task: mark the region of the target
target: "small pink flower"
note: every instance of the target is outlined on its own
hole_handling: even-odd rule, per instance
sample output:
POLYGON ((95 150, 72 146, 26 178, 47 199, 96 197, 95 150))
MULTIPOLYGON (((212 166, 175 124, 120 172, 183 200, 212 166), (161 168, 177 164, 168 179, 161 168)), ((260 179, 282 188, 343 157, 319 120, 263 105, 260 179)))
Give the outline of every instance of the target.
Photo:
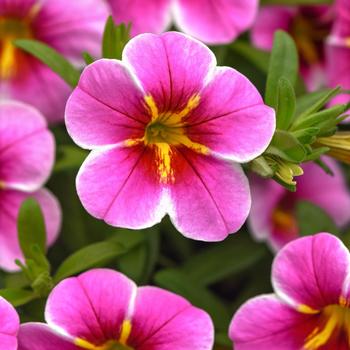
POLYGON ((14 270, 18 269, 13 260, 23 258, 17 238, 17 219, 20 206, 27 197, 34 197, 39 203, 43 211, 46 225, 48 244, 52 244, 56 238, 59 230, 61 218, 59 205, 55 197, 47 189, 40 189, 48 177, 53 166, 55 146, 53 137, 47 128, 45 119, 33 108, 21 103, 8 101, 0 103, 0 267, 7 270, 14 270))
POLYGON ((13 98, 30 104, 39 109, 50 122, 62 121, 64 116, 64 106, 71 90, 64 81, 43 64, 14 46, 13 40, 20 39, 37 39, 51 46, 73 62, 79 64, 82 60, 82 51, 88 51, 95 55, 99 54, 98 49, 104 23, 107 17, 107 11, 102 0, 0 0, 0 99, 7 98, 13 98))
POLYGON ((16 311, 11 304, 7 302, 4 298, 0 297, 0 341, 1 349, 6 350, 17 350, 17 335, 19 328, 19 319, 18 315, 16 311))
POLYGON ((201 43, 182 34, 170 32, 161 35, 145 34, 132 39, 125 48, 122 61, 102 59, 85 68, 78 85, 68 102, 66 110, 66 126, 73 140, 82 147, 93 150, 81 168, 77 178, 77 191, 84 206, 88 212, 112 225, 137 229, 146 228, 159 222, 168 213, 179 231, 192 238, 209 241, 223 240, 229 233, 237 231, 245 221, 250 208, 250 196, 248 182, 241 168, 232 162, 247 162, 262 153, 269 143, 275 128, 275 112, 263 103, 261 96, 249 80, 232 68, 216 66, 215 58, 211 51, 201 43))
POLYGON ((324 84, 326 80, 324 72, 325 66, 325 49, 326 39, 331 30, 333 19, 333 10, 332 6, 321 5, 317 6, 302 6, 298 7, 278 6, 265 6, 261 8, 251 34, 253 44, 258 47, 265 50, 271 50, 275 31, 280 29, 290 33, 296 43, 299 53, 300 58, 301 72, 309 89, 315 89, 324 84))
POLYGON ((333 350, 348 350, 350 342, 350 291, 349 287, 350 275, 350 255, 348 250, 339 239, 329 233, 321 233, 314 236, 303 237, 288 244, 279 252, 274 261, 272 269, 272 283, 276 294, 262 295, 254 298, 245 303, 238 311, 233 318, 229 332, 230 337, 233 341, 236 350, 333 350))
POLYGON ((209 44, 229 43, 241 33, 246 30, 251 26, 256 15, 258 4, 258 0, 223 0, 219 1, 205 0, 132 0, 126 4, 124 0, 108 0, 111 6, 114 17, 117 22, 132 22, 132 35, 148 32, 160 33, 166 29, 170 24, 172 19, 181 30, 190 35, 209 44))
POLYGON ((273 250, 279 250, 287 243, 299 236, 299 229, 295 211, 298 201, 306 200, 324 209, 339 227, 343 226, 350 221, 350 194, 341 170, 338 164, 330 158, 323 158, 327 165, 332 169, 334 176, 329 175, 317 165, 311 162, 303 165, 304 175, 299 178, 296 192, 291 192, 285 189, 274 181, 255 177, 251 182, 252 196, 252 207, 249 219, 251 230, 257 240, 267 240, 273 250))
POLYGON ((107 269, 94 269, 80 275, 81 276, 66 279, 56 286, 50 295, 47 302, 45 316, 48 325, 37 323, 29 323, 22 325, 19 334, 19 350, 110 350, 114 349, 145 350, 211 350, 213 345, 214 331, 211 319, 205 312, 193 306, 182 297, 159 288, 148 286, 138 288, 130 279, 118 272, 107 269))

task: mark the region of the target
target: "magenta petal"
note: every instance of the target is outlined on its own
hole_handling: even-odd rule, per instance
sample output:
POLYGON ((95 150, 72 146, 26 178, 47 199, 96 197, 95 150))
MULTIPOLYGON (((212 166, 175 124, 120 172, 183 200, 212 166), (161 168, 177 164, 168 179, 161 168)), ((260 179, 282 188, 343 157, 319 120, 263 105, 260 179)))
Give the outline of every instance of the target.
POLYGON ((132 319, 132 329, 130 337, 130 346, 136 349, 141 350, 155 349, 160 350, 190 350, 194 349, 203 350, 211 350, 213 346, 214 334, 214 330, 212 322, 209 316, 203 311, 193 306, 183 298, 177 295, 161 289, 153 287, 139 287, 135 304, 135 308, 132 319))
POLYGON ((19 327, 19 319, 18 315, 16 311, 11 304, 7 302, 4 298, 0 297, 0 341, 1 349, 6 350, 17 350, 17 335, 19 327))
POLYGON ((178 167, 180 170, 175 175, 175 182, 170 188, 170 195, 172 203, 172 211, 169 213, 174 224, 185 236, 190 238, 207 241, 216 241, 223 240, 229 234, 237 231, 243 224, 247 217, 250 207, 250 194, 248 182, 241 168, 237 165, 223 160, 219 160, 213 157, 200 155, 186 149, 179 149, 179 162, 178 167))
POLYGON ((47 128, 45 120, 38 111, 27 105, 16 102, 1 102, 0 107, 0 182, 3 182, 6 188, 10 188, 22 190, 31 191, 38 189, 46 180, 51 170, 54 159, 54 140, 52 135, 47 128))
POLYGON ((249 28, 253 23, 258 7, 258 0, 246 0, 242 1, 230 0, 222 0, 218 1, 206 0, 177 0, 175 3, 175 20, 181 30, 192 36, 196 37, 200 40, 210 44, 214 44, 229 43, 242 32, 249 28))
POLYGON ((189 134, 192 140, 205 145, 219 155, 233 160, 239 162, 245 162, 254 159, 266 149, 272 138, 275 128, 275 113, 273 109, 265 105, 259 93, 252 83, 244 76, 232 68, 217 68, 213 78, 201 93, 201 99, 200 104, 196 110, 187 119, 189 134))
POLYGON ((56 332, 45 324, 39 323, 26 323, 21 325, 19 332, 18 339, 18 350, 81 350, 81 348, 74 345, 72 340, 56 332))
POLYGON ((169 24, 171 18, 170 11, 171 0, 129 0, 126 6, 125 0, 108 0, 109 3, 112 9, 113 16, 117 24, 118 23, 132 23, 132 35, 134 36, 138 34, 149 32, 154 33, 161 33, 169 24))
POLYGON ((123 275, 112 270, 104 269, 94 269, 80 275, 81 276, 66 279, 58 284, 51 293, 48 299, 46 307, 45 317, 49 325, 60 329, 71 336, 81 338, 98 345, 112 339, 119 339, 121 327, 123 320, 127 318, 129 314, 132 299, 136 292, 136 287, 133 282, 123 275))
POLYGON ((299 313, 292 308, 284 304, 274 295, 265 295, 251 299, 242 306, 235 315, 230 326, 229 335, 233 341, 235 350, 292 350, 303 349, 305 340, 316 326, 315 320, 317 316, 311 315, 307 315, 299 313))
POLYGON ((120 61, 103 59, 88 66, 84 71, 80 79, 79 84, 69 99, 66 109, 66 124, 68 131, 76 143, 85 148, 91 148, 104 145, 115 144, 130 138, 135 138, 142 137, 147 123, 150 119, 144 107, 144 95, 134 78, 129 71, 120 61))
POLYGON ((154 159, 152 158, 149 150, 141 146, 126 148, 115 148, 104 151, 93 151, 86 160, 78 173, 77 182, 77 188, 78 194, 85 208, 91 215, 104 220, 111 225, 137 229, 149 227, 159 222, 165 214, 165 210, 161 206, 162 194, 163 190, 159 184, 154 166, 154 159))
POLYGON ((290 243, 284 247, 276 257, 273 264, 272 279, 276 293, 298 308, 303 305, 316 310, 331 304, 338 304, 343 291, 345 282, 350 264, 350 257, 349 252, 342 242, 336 237, 327 233, 321 233, 316 235, 301 238, 290 243))
POLYGON ((9 190, 0 191, 0 267, 7 270, 14 271, 20 268, 14 263, 15 259, 22 259, 22 254, 19 245, 17 235, 17 219, 20 207, 22 203, 26 198, 31 197, 35 198, 39 203, 44 215, 47 234, 47 244, 50 245, 55 241, 59 232, 61 221, 61 212, 59 204, 56 198, 47 189, 42 189, 32 193, 9 190))
POLYGON ((160 112, 167 111, 181 110, 185 107, 189 99, 199 92, 204 85, 204 81, 207 75, 216 66, 216 60, 214 55, 208 48, 198 41, 180 33, 172 32, 168 32, 161 35, 147 34, 139 35, 128 43, 125 48, 123 54, 123 61, 131 66, 147 94, 152 94, 160 112))

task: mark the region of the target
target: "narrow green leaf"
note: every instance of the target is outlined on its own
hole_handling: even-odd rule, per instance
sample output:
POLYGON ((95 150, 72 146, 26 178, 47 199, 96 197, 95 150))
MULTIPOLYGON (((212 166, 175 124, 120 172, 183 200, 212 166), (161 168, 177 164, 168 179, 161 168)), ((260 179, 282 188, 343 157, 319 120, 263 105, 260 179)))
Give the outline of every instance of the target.
POLYGON ((72 87, 75 87, 78 83, 80 76, 80 72, 65 58, 54 49, 47 45, 41 42, 36 40, 24 39, 21 39, 14 41, 16 46, 29 53, 37 58, 45 64, 56 73, 68 84, 72 87))
POLYGON ((305 145, 306 144, 312 144, 316 139, 317 134, 320 132, 320 128, 316 127, 310 127, 308 128, 307 128, 299 130, 292 132, 292 135, 298 139, 298 141, 305 145))
POLYGON ((276 108, 278 104, 278 83, 281 77, 287 78, 293 87, 297 81, 298 73, 298 55, 296 46, 292 38, 286 33, 282 31, 276 31, 274 39, 274 43, 271 55, 265 93, 265 102, 272 107, 276 108))
POLYGON ((335 1, 333 0, 261 0, 261 5, 271 5, 294 6, 305 5, 303 6, 312 5, 331 4, 335 1))
POLYGON ((257 158, 250 162, 250 170, 260 175, 260 176, 268 178, 268 177, 272 177, 274 173, 274 169, 271 166, 263 156, 261 156, 257 158))
POLYGON ((278 82, 278 96, 276 114, 276 125, 277 129, 287 130, 291 124, 294 117, 296 105, 296 99, 294 89, 288 79, 284 77, 281 77, 278 82))
POLYGON ((125 253, 126 251, 125 247, 119 244, 110 241, 101 242, 92 244, 81 249, 74 253, 65 260, 59 267, 54 277, 55 284, 56 283, 65 278, 83 271, 100 265, 106 263, 119 256, 125 253))
POLYGON ((83 52, 83 58, 87 66, 88 65, 89 65, 95 61, 95 59, 87 52, 83 52))
POLYGON ((0 296, 4 298, 9 302, 15 307, 19 307, 20 306, 28 303, 36 298, 36 296, 32 291, 16 288, 7 288, 5 289, 0 289, 0 296))

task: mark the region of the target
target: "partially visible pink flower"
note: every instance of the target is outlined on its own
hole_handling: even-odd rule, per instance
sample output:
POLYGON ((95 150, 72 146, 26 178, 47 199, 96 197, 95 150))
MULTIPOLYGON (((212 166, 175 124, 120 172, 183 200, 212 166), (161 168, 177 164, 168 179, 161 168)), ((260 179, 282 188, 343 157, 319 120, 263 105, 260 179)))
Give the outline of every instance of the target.
POLYGON ((288 244, 279 252, 274 261, 272 269, 272 281, 275 294, 263 295, 251 299, 244 304, 234 316, 228 334, 233 341, 236 350, 340 350, 348 350, 350 342, 350 292, 349 288, 350 274, 350 255, 348 250, 338 238, 328 233, 321 233, 314 236, 303 237, 288 244))
POLYGON ((138 288, 130 279, 118 272, 107 269, 95 269, 82 274, 78 277, 68 278, 57 285, 49 296, 46 307, 45 317, 48 324, 28 323, 21 326, 19 334, 19 350, 79 350, 83 349, 98 350, 127 349, 140 350, 211 350, 213 346, 214 332, 212 321, 205 312, 193 306, 182 297, 159 288, 148 286, 138 288))
POLYGON ((52 244, 56 238, 60 227, 61 218, 59 205, 55 197, 47 190, 41 188, 51 172, 54 160, 55 145, 53 136, 47 128, 46 122, 42 115, 32 107, 18 102, 0 102, 0 268, 13 271, 19 268, 13 260, 22 258, 17 236, 17 219, 20 206, 26 198, 33 197, 38 201, 43 211, 46 226, 48 246, 52 244))
POLYGON ((124 0, 108 0, 111 6, 114 17, 117 22, 132 22, 132 34, 136 35, 141 33, 150 32, 159 34, 167 28, 170 24, 172 19, 179 28, 186 33, 196 38, 209 44, 217 44, 228 43, 232 41, 241 33, 249 28, 253 23, 258 7, 258 0, 222 0, 218 1, 206 0, 131 0, 126 3, 124 0))
POLYGON ((39 109, 50 122, 62 121, 64 117, 64 106, 71 90, 64 81, 43 64, 36 59, 14 46, 13 41, 17 39, 37 39, 51 46, 73 62, 77 64, 82 63, 82 51, 88 51, 97 56, 103 29, 108 12, 102 0, 0 0, 0 100, 6 98, 16 99, 30 104, 39 109))
POLYGON ((329 175, 317 165, 313 163, 306 163, 303 167, 304 171, 304 175, 299 178, 296 192, 291 192, 285 189, 274 181, 255 177, 251 180, 252 198, 252 207, 249 219, 249 223, 253 234, 258 240, 267 240, 273 250, 278 250, 285 244, 299 236, 299 229, 295 211, 298 201, 306 200, 320 207, 325 210, 339 227, 343 226, 350 221, 350 194, 341 170, 338 164, 330 158, 322 158, 333 171, 334 176, 329 175))
POLYGON ((309 89, 313 90, 325 84, 326 80, 324 72, 326 63, 325 58, 325 49, 326 39, 330 32, 333 21, 333 7, 325 5, 320 5, 316 6, 301 6, 297 7, 279 6, 265 6, 261 8, 251 34, 253 44, 259 48, 266 50, 272 50, 274 34, 276 30, 283 30, 289 33, 294 39, 298 49, 300 58, 301 72, 309 89))
POLYGON ((199 42, 180 33, 169 32, 161 35, 144 34, 132 39, 125 48, 122 61, 102 59, 85 68, 78 85, 67 103, 66 114, 66 125, 69 133, 75 142, 82 147, 93 150, 81 168, 77 178, 77 189, 80 199, 88 212, 112 225, 137 229, 149 227, 161 221, 165 214, 169 214, 176 227, 187 237, 209 241, 223 240, 229 233, 237 231, 245 221, 250 208, 250 196, 248 182, 240 166, 232 162, 246 162, 258 156, 268 146, 275 129, 275 112, 263 103, 261 96, 248 79, 233 69, 226 67, 216 67, 215 57, 209 49, 199 42))
POLYGON ((6 350, 17 350, 17 335, 19 328, 19 319, 18 315, 16 311, 11 304, 7 302, 4 298, 0 297, 0 341, 1 349, 6 350))

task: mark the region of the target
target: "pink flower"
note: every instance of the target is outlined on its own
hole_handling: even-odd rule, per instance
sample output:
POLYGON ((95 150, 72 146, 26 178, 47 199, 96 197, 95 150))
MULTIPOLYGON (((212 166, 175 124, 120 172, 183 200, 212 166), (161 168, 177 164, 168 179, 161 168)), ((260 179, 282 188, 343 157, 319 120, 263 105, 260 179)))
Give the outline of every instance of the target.
POLYGON ((230 337, 233 341, 236 350, 325 350, 349 350, 350 338, 350 292, 349 287, 350 273, 350 255, 348 250, 339 239, 329 233, 321 233, 314 236, 303 237, 290 243, 279 252, 274 261, 272 269, 272 283, 276 294, 263 295, 253 298, 244 304, 235 315, 232 321, 229 332, 230 337))
POLYGON ((0 0, 0 100, 5 97, 20 100, 34 106, 40 110, 51 123, 63 120, 65 103, 71 90, 64 81, 43 64, 14 46, 13 40, 20 39, 37 39, 51 46, 73 62, 78 63, 82 61, 81 53, 86 50, 94 54, 98 54, 99 43, 107 13, 102 0, 48 0, 44 1, 38 0, 0 0))
POLYGON ((257 90, 243 75, 228 67, 216 67, 215 57, 209 49, 199 42, 179 33, 169 32, 161 35, 145 34, 132 39, 125 48, 122 61, 112 60, 99 60, 85 69, 78 85, 68 102, 66 110, 66 123, 68 131, 75 142, 82 147, 93 150, 81 168, 77 178, 77 191, 84 206, 88 212, 112 225, 137 229, 149 227, 158 222, 168 213, 176 227, 188 237, 209 241, 222 240, 230 233, 238 230, 244 222, 250 209, 250 197, 247 179, 239 166, 233 162, 247 162, 262 153, 269 143, 275 128, 274 111, 265 105, 257 90))
POLYGON ((34 197, 39 203, 43 211, 46 225, 48 244, 52 244, 56 238, 60 227, 60 208, 56 199, 48 190, 40 188, 49 176, 53 164, 55 147, 53 137, 47 128, 45 119, 32 107, 16 102, 0 102, 0 109, 0 267, 12 271, 18 269, 13 260, 22 258, 17 237, 17 219, 20 206, 27 197, 34 197))
POLYGON ((54 288, 47 301, 45 316, 48 325, 37 323, 29 323, 22 325, 19 334, 19 350, 79 350, 83 349, 96 350, 128 349, 139 350, 211 350, 213 345, 214 329, 209 316, 203 311, 193 306, 183 298, 177 295, 159 288, 148 286, 138 288, 130 279, 118 272, 107 269, 94 269, 80 275, 81 276, 66 279, 54 288))
POLYGON ((265 50, 271 50, 275 31, 280 29, 289 32, 296 42, 300 57, 301 72, 309 89, 316 89, 325 83, 324 68, 325 70, 325 45, 327 36, 330 32, 333 19, 333 7, 320 5, 318 6, 302 6, 298 7, 278 6, 265 6, 261 8, 251 34, 253 44, 258 47, 265 50))
POLYGON ((18 315, 16 311, 11 304, 7 302, 4 298, 0 297, 0 339, 1 349, 6 350, 17 350, 17 335, 19 328, 19 319, 18 315))
POLYGON ((132 34, 135 35, 147 32, 160 33, 168 27, 173 19, 176 25, 184 32, 196 38, 209 44, 214 44, 229 43, 241 33, 246 30, 251 26, 256 15, 258 4, 258 0, 223 0, 219 1, 205 0, 132 0, 126 4, 124 0, 108 0, 111 6, 114 17, 117 22, 132 22, 132 34))
POLYGON ((254 178, 251 185, 252 191, 252 208, 249 219, 251 230, 257 240, 267 240, 273 250, 278 250, 287 243, 299 236, 299 229, 295 211, 298 201, 306 200, 320 207, 326 211, 338 226, 343 226, 350 221, 350 195, 344 177, 338 164, 330 158, 322 158, 332 170, 335 176, 328 175, 317 165, 311 162, 303 165, 304 175, 299 178, 296 192, 290 192, 272 180, 265 180, 261 178, 254 178))

